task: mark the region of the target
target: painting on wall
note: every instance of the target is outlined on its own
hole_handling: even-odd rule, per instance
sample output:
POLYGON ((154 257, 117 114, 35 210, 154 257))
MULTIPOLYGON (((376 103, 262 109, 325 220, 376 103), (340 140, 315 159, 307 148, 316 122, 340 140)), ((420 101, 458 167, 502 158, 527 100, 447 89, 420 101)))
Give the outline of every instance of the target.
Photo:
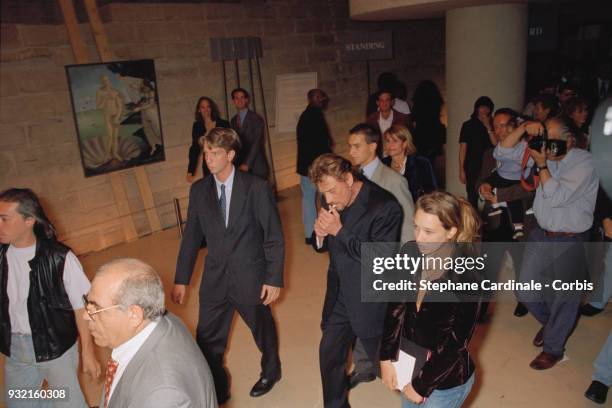
POLYGON ((84 172, 86 177, 94 176, 132 167, 163 161, 165 157, 154 60, 142 60, 118 61, 105 63, 70 65, 66 68, 77 135, 84 172))

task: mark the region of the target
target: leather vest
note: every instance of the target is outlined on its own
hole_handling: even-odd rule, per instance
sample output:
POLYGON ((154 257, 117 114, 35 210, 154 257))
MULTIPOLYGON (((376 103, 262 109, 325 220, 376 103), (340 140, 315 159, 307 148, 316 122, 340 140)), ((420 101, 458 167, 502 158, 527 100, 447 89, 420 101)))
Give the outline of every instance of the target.
MULTIPOLYGON (((35 256, 29 263, 31 269, 30 274, 30 285, 27 303, 28 314, 36 362, 48 361, 58 358, 74 345, 78 336, 75 315, 63 282, 63 276, 65 260, 69 248, 56 241, 46 240, 37 240, 35 256)), ((0 253, 0 352, 10 357, 11 337, 11 325, 9 311, 9 300, 7 292, 8 274, 8 264, 6 258, 7 245, 1 245, 0 253)))

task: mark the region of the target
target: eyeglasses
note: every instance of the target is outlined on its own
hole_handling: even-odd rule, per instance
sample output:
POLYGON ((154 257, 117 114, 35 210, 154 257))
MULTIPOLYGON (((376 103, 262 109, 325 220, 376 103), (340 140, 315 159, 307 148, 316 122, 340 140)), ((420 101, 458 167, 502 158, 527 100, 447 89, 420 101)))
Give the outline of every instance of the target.
POLYGON ((88 299, 86 294, 85 293, 82 297, 84 302, 86 312, 91 319, 94 320, 93 316, 99 313, 112 309, 116 308, 122 306, 120 305, 113 305, 105 308, 99 309, 92 311, 89 310, 88 307, 91 303, 88 299))
POLYGON ((505 128, 508 126, 508 123, 501 123, 494 125, 494 129, 505 128))

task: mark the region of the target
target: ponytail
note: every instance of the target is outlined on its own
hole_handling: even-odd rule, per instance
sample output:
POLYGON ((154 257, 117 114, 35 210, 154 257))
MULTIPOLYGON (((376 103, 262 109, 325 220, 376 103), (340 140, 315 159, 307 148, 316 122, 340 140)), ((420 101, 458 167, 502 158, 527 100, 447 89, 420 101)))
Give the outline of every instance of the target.
POLYGON ((482 223, 478 214, 471 204, 466 200, 462 198, 457 198, 459 206, 461 221, 455 241, 465 243, 478 241, 480 238, 480 230, 482 223))

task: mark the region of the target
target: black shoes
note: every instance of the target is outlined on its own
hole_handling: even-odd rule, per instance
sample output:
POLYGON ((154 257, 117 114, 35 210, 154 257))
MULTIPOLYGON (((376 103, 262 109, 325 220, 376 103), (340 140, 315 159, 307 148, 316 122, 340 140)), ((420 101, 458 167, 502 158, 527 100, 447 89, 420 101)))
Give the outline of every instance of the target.
POLYGON ((528 310, 524 304, 519 302, 518 302, 513 314, 517 317, 521 317, 525 316, 528 312, 528 310))
POLYGON ((353 389, 354 388, 360 383, 364 383, 373 381, 376 379, 376 375, 372 373, 358 373, 354 371, 349 374, 349 389, 353 389))
POLYGON ((585 393, 585 397, 589 399, 598 404, 604 404, 606 401, 608 390, 609 387, 602 383, 598 381, 593 381, 585 393))
POLYGON ((276 379, 270 379, 262 377, 255 383, 250 392, 250 397, 258 397, 263 395, 267 393, 272 389, 276 382, 280 381, 280 378, 276 379))
POLYGON ((305 238, 305 244, 307 245, 312 246, 313 242, 313 238, 309 237, 310 238, 305 238))
POLYGON ((580 307, 580 313, 581 315, 589 317, 594 316, 602 312, 604 310, 595 307, 590 304, 591 303, 586 303, 580 307))

